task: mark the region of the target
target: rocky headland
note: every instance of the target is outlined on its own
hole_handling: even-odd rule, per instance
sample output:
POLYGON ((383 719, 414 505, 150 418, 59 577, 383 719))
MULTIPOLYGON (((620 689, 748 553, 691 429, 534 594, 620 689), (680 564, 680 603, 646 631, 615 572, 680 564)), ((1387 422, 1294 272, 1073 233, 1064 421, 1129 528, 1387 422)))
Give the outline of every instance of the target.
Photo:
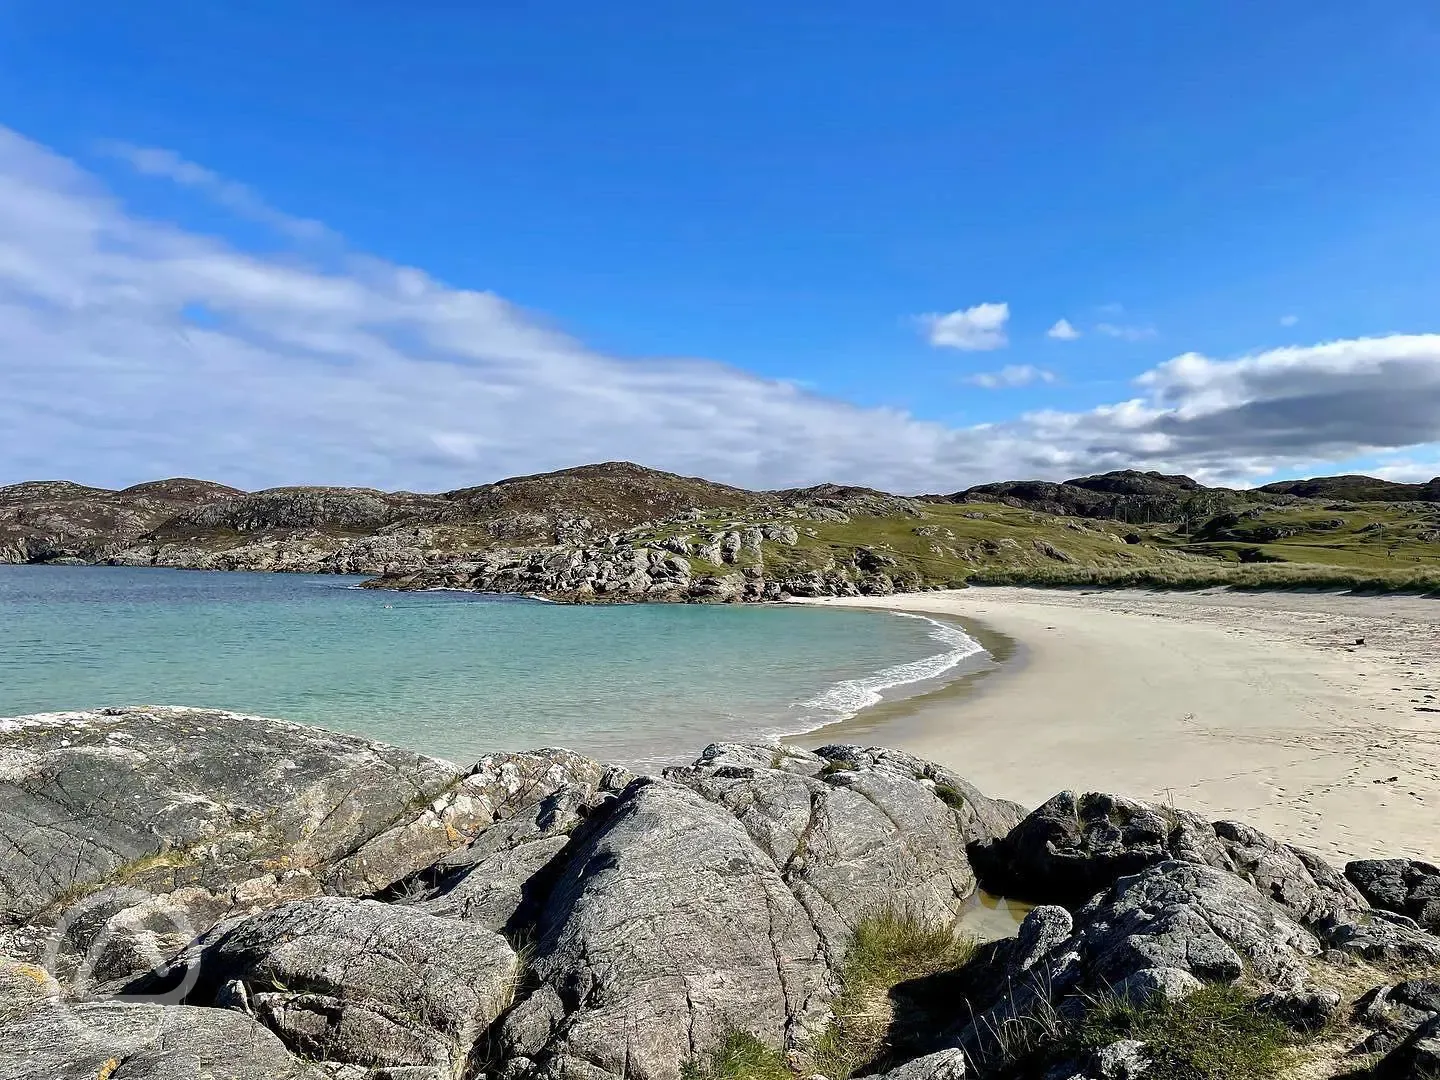
POLYGON ((1402 485, 1361 477, 1324 478, 1249 492, 1206 487, 1187 477, 1125 471, 1055 483, 1032 481, 985 485, 945 495, 909 497, 838 485, 757 492, 614 461, 436 494, 295 486, 248 492, 198 480, 170 479, 114 491, 58 481, 0 486, 0 563, 88 564, 369 575, 375 588, 447 588, 534 595, 562 601, 744 602, 819 596, 883 595, 979 583, 1206 585, 1231 583, 1347 585, 1426 590, 1440 584, 1433 570, 1440 537, 1440 484, 1402 485))
POLYGON ((989 798, 958 773, 898 751, 859 746, 711 745, 691 764, 641 776, 558 749, 488 755, 468 767, 293 723, 206 710, 140 707, 0 720, 0 1076, 7 1080, 623 1080, 769 1080, 877 1075, 896 1080, 1021 1077, 1092 1080, 1291 1076, 1416 1077, 1440 1066, 1440 867, 1412 860, 1365 860, 1341 868, 1245 825, 1106 793, 1061 792, 1033 809, 989 798), (984 891, 1033 905, 1011 937, 967 941, 967 919, 984 891))

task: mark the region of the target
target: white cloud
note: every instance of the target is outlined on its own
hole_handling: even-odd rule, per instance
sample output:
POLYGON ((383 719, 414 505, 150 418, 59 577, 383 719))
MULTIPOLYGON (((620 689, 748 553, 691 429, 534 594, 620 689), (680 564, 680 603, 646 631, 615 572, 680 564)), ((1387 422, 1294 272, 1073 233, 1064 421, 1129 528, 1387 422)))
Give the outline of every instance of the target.
POLYGON ((1046 332, 1047 337, 1058 340, 1069 341, 1078 339, 1082 333, 1065 318, 1060 318, 1046 332))
POLYGON ((988 351, 1004 347, 1008 342, 1005 329, 1009 316, 1008 303, 987 303, 944 314, 933 313, 921 316, 921 323, 926 329, 929 343, 938 347, 948 347, 968 351, 988 351))
POLYGON ((1154 327, 1137 325, 1126 325, 1102 322, 1095 326, 1095 331, 1105 336, 1133 342, 1150 339, 1158 336, 1158 332, 1154 327))
POLYGON ((292 254, 263 257, 130 213, 76 165, 0 127, 0 483, 56 476, 113 486, 169 475, 196 475, 249 487, 308 482, 438 490, 591 461, 621 458, 749 486, 788 486, 830 480, 907 491, 947 491, 989 480, 1020 477, 1056 479, 1129 466, 1189 473, 1207 481, 1246 482, 1288 462, 1408 455, 1429 461, 1440 438, 1440 334, 1396 335, 1274 350, 1230 360, 1180 355, 1142 375, 1133 398, 1083 411, 1046 410, 965 428, 917 418, 899 409, 861 407, 715 362, 664 359, 622 360, 596 352, 492 293, 452 287, 416 269, 333 251, 324 268, 292 254))
POLYGON ((333 234, 319 222, 286 214, 270 206, 246 185, 225 178, 166 149, 143 147, 117 140, 102 140, 95 145, 100 153, 121 160, 142 175, 167 179, 183 186, 198 190, 234 213, 266 225, 299 240, 315 241, 334 238, 333 234))
POLYGON ((1374 468, 1364 470, 1368 474, 1383 479, 1403 483, 1425 483, 1440 476, 1440 448, 1432 447, 1428 450, 1438 455, 1427 459, 1418 459, 1411 457, 1397 458, 1384 461, 1374 468))
POLYGON ((977 373, 967 377, 965 381, 973 385, 989 389, 1012 388, 1021 387, 1035 383, 1052 383, 1057 379, 1053 372, 1030 365, 1008 365, 997 371, 977 373))
POLYGON ((1298 324, 1299 320, 1299 316, 1292 314, 1287 314, 1280 317, 1279 324, 1283 327, 1292 327, 1298 324))

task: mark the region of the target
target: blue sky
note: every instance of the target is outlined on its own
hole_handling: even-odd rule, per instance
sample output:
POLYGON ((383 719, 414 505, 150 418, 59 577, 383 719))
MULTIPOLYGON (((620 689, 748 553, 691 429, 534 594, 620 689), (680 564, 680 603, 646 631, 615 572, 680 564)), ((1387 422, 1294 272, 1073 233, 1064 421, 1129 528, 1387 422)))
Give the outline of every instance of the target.
POLYGON ((948 3, 647 4, 101 3, 0 2, 0 177, 0 482, 55 475, 113 485, 181 472, 252 486, 305 481, 436 488, 615 456, 760 486, 835 480, 944 491, 999 477, 1071 475, 1125 465, 1181 470, 1232 484, 1351 466, 1414 479, 1440 470, 1440 12, 1430 3, 1036 3, 1008 8, 948 3))

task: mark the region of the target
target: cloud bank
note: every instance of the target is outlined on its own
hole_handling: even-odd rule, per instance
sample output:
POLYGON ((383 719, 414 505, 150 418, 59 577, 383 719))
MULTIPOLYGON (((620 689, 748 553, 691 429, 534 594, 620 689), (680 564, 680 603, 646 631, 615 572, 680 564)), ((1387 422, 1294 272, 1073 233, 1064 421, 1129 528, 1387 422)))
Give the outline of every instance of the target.
MULTIPOLYGON (((719 363, 695 360, 615 358, 590 349, 492 293, 452 287, 417 269, 347 254, 324 266, 295 257, 262 256, 131 214, 76 164, 0 127, 0 482, 62 477, 111 486, 171 475, 200 476, 248 487, 305 482, 436 490, 591 461, 621 458, 750 486, 783 486, 831 480, 909 491, 947 491, 996 478, 1072 476, 1117 467, 1159 468, 1235 483, 1290 464, 1412 448, 1440 440, 1440 334, 1400 335, 1273 350, 1231 361, 1181 355, 1139 377, 1134 398, 1084 411, 1045 411, 970 427, 923 420, 896 409, 861 407, 719 363)), ((187 172, 174 155, 147 159, 155 170, 229 200, 223 178, 187 172)), ((980 315, 1002 336, 1007 308, 980 315)))

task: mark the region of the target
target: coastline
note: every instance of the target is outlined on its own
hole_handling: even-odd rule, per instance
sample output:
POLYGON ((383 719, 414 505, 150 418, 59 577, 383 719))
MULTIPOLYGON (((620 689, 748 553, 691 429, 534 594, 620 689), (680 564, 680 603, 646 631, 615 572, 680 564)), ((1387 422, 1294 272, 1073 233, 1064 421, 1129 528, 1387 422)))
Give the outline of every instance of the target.
POLYGON ((885 704, 793 740, 807 746, 846 740, 897 746, 954 768, 989 794, 1035 806, 1062 789, 1108 791, 1196 810, 1214 818, 1237 818, 1338 861, 1384 855, 1433 858, 1440 776, 1440 602, 1412 597, 1373 597, 1326 593, 1154 593, 972 587, 962 590, 892 596, 804 600, 799 603, 881 609, 955 618, 977 633, 1015 641, 1014 653, 984 671, 962 676, 936 691, 885 704))

